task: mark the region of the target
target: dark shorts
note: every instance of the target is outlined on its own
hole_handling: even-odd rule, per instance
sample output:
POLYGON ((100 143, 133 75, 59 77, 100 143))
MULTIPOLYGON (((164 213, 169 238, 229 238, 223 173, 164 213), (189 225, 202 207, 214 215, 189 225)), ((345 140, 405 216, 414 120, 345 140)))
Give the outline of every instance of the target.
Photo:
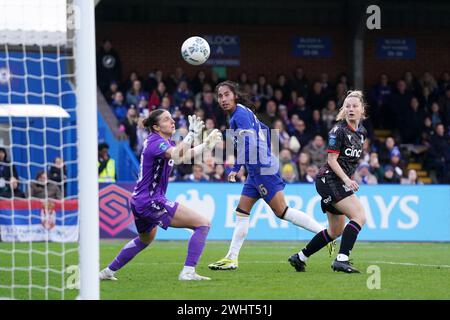
POLYGON ((146 206, 141 208, 137 208, 133 203, 130 203, 131 209, 133 213, 135 219, 135 223, 138 233, 147 233, 151 231, 154 227, 159 226, 166 230, 170 225, 178 206, 178 202, 173 202, 163 198, 153 200, 146 206))
POLYGON ((322 198, 321 203, 322 212, 326 213, 327 211, 333 214, 341 215, 344 214, 334 207, 333 204, 338 202, 351 195, 355 192, 346 188, 344 183, 340 178, 335 179, 327 177, 323 177, 316 180, 316 189, 319 194, 322 198))
POLYGON ((285 183, 282 179, 278 172, 277 174, 273 175, 262 175, 248 176, 243 188, 241 194, 249 197, 255 199, 263 198, 267 204, 269 203, 276 193, 285 189, 285 183))

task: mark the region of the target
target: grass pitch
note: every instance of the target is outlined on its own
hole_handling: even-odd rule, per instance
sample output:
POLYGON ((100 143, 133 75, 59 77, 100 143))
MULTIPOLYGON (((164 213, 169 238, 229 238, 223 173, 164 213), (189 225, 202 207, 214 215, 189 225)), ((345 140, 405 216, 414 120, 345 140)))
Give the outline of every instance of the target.
MULTIPOLYGON (((306 242, 245 242, 239 258, 239 269, 231 271, 213 271, 208 269, 207 265, 223 257, 228 249, 229 242, 208 241, 197 269, 199 274, 211 277, 213 281, 181 282, 176 279, 183 265, 187 248, 187 241, 155 241, 152 245, 135 257, 132 261, 116 274, 120 281, 101 282, 101 299, 237 300, 285 300, 362 299, 366 300, 381 299, 450 299, 450 243, 356 243, 351 257, 361 274, 334 273, 330 267, 333 258, 329 257, 327 251, 323 249, 308 260, 307 273, 297 273, 286 260, 289 256, 303 247, 306 242), (379 269, 379 277, 372 272, 379 269)), ((78 293, 75 289, 56 290, 66 283, 71 273, 45 272, 41 268, 48 264, 55 270, 61 270, 63 265, 67 267, 78 262, 75 251, 65 255, 64 261, 60 253, 63 245, 51 243, 47 246, 43 243, 32 244, 35 254, 25 254, 30 244, 16 244, 14 256, 8 253, 13 244, 0 243, 0 296, 24 299, 74 299, 78 293), (54 253, 46 257, 38 252, 47 248, 54 253), (13 265, 24 268, 13 273, 7 269, 13 265), (1 285, 9 286, 14 282, 14 293, 1 285), (34 269, 27 269, 31 257, 34 269), (51 286, 46 295, 42 288, 51 286)), ((116 255, 127 240, 101 241, 101 267, 106 266, 116 255)), ((66 245, 65 250, 74 249, 76 245, 66 245)))

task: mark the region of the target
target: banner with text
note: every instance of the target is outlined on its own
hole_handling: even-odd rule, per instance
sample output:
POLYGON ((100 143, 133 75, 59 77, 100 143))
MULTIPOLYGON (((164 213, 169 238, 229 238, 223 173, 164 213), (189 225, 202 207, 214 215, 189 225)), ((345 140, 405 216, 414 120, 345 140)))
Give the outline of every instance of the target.
POLYGON ((416 40, 413 38, 378 38, 376 41, 376 57, 380 59, 416 59, 416 40))
POLYGON ((209 43, 211 51, 209 59, 205 63, 206 65, 217 66, 240 66, 240 36, 236 35, 203 35, 204 39, 209 43))
POLYGON ((294 37, 292 41, 293 47, 293 54, 295 57, 316 58, 326 58, 331 57, 331 37, 294 37))
MULTIPOLYGON (((417 186, 380 185, 378 186, 362 186, 358 194, 367 215, 367 222, 357 239, 377 241, 450 241, 450 185, 417 186)), ((231 240, 235 223, 235 212, 243 184, 207 183, 169 183, 167 198, 189 207, 211 219, 212 226, 207 239, 214 240, 231 240)), ((135 184, 121 184, 117 185, 108 185, 100 190, 100 230, 102 238, 128 238, 137 235, 133 217, 129 209, 129 195, 135 184)), ((247 239, 252 240, 309 240, 313 234, 276 217, 264 201, 259 200, 252 210, 250 220, 250 229, 247 239)), ((286 200, 289 206, 302 210, 327 227, 327 217, 320 210, 320 198, 313 185, 301 184, 288 184, 285 189, 286 200)), ((157 239, 187 239, 191 234, 189 230, 169 228, 167 231, 160 229, 157 234, 157 239)))

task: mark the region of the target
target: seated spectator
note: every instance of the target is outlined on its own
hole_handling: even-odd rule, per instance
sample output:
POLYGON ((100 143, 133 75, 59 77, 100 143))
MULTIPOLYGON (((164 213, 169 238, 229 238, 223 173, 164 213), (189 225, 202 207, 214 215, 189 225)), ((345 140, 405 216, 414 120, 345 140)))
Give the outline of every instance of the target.
POLYGON ((412 169, 411 168, 408 172, 407 178, 401 178, 401 182, 399 183, 406 185, 421 185, 423 184, 420 180, 419 182, 418 176, 416 170, 412 169))
POLYGON ((204 84, 201 91, 196 94, 195 94, 194 98, 195 104, 195 108, 200 108, 204 98, 204 94, 208 92, 213 92, 213 89, 210 83, 204 83, 204 84))
POLYGON ((402 120, 399 122, 398 127, 400 131, 403 143, 407 143, 418 144, 420 137, 420 129, 422 125, 425 114, 420 108, 418 99, 416 97, 412 97, 409 108, 400 116, 402 120))
MULTIPOLYGON (((333 95, 334 89, 330 81, 329 80, 329 76, 327 73, 323 72, 320 76, 320 82, 322 89, 323 94, 327 97, 329 97, 333 95)), ((322 108, 318 109, 321 110, 322 108)))
POLYGON ((64 190, 64 196, 66 192, 66 185, 65 181, 67 178, 67 169, 65 164, 62 158, 61 157, 57 157, 54 159, 54 163, 50 166, 48 173, 48 178, 53 181, 57 182, 58 186, 62 189, 64 190))
POLYGON ((166 110, 170 113, 172 114, 175 109, 176 106, 172 105, 169 97, 166 96, 162 98, 161 105, 158 106, 157 109, 162 109, 166 110))
POLYGON ((290 114, 292 115, 296 113, 299 117, 301 119, 308 123, 312 120, 312 112, 310 108, 306 103, 306 101, 304 97, 300 96, 297 98, 297 102, 290 114))
POLYGON ((385 144, 381 145, 380 149, 378 153, 378 157, 380 161, 383 165, 390 163, 391 153, 391 152, 395 146, 395 142, 394 137, 390 136, 385 139, 385 144))
POLYGON ((298 175, 297 169, 295 165, 295 163, 292 158, 292 155, 289 149, 283 149, 280 151, 279 158, 279 170, 280 174, 282 174, 282 170, 286 164, 292 165, 292 167, 294 171, 294 176, 297 177, 296 180, 298 180, 298 175))
POLYGON ((298 165, 299 179, 300 179, 306 175, 306 172, 308 167, 311 163, 309 154, 305 152, 301 152, 297 161, 298 165))
POLYGON ((61 199, 62 197, 60 188, 53 181, 49 181, 47 177, 47 173, 44 171, 39 171, 36 176, 36 182, 32 182, 30 188, 31 186, 31 197, 43 199, 49 198, 52 199, 61 199))
POLYGON ((142 96, 139 102, 139 103, 136 107, 137 113, 138 115, 142 115, 147 117, 149 114, 148 106, 148 102, 144 95, 142 96))
POLYGON ((425 146, 429 146, 431 138, 434 134, 434 129, 432 125, 432 122, 430 117, 425 117, 425 118, 422 125, 421 132, 420 144, 425 146))
POLYGON ((5 193, 10 192, 10 188, 8 184, 8 183, 12 177, 14 177, 18 180, 18 175, 15 166, 11 163, 10 162, 7 156, 7 152, 5 148, 0 148, 0 193, 5 193))
POLYGON ((401 158, 401 154, 400 150, 396 147, 395 146, 391 152, 391 159, 390 164, 394 169, 396 174, 400 177, 402 176, 404 171, 405 171, 406 165, 405 160, 404 162, 401 158))
POLYGON ((282 104, 278 106, 278 110, 277 115, 278 119, 282 121, 284 126, 287 127, 290 123, 289 115, 288 114, 288 110, 286 106, 282 104))
POLYGON ((383 179, 384 173, 383 169, 379 163, 378 154, 374 152, 373 151, 370 155, 369 163, 370 167, 370 172, 376 177, 377 181, 381 181, 383 179))
POLYGON ((153 70, 155 71, 149 73, 147 78, 144 84, 144 88, 146 92, 152 93, 157 87, 159 82, 163 81, 163 77, 164 78, 162 70, 158 69, 153 70))
POLYGON ((272 142, 272 152, 276 155, 278 155, 278 151, 282 149, 288 149, 289 147, 290 136, 289 135, 285 129, 282 121, 278 119, 274 121, 273 127, 276 131, 275 132, 277 139, 274 139, 270 142, 272 142), (275 144, 278 143, 278 145, 275 144))
POLYGON ((127 93, 126 97, 126 101, 128 105, 133 105, 138 106, 141 99, 141 98, 145 98, 145 100, 148 100, 148 93, 142 90, 141 80, 135 80, 132 87, 127 93))
POLYGON ((327 133, 331 130, 334 125, 336 117, 338 113, 338 111, 336 107, 336 102, 333 100, 328 100, 326 108, 322 109, 322 120, 324 121, 327 133))
POLYGON ((328 100, 328 98, 325 93, 325 92, 322 91, 322 86, 320 82, 319 81, 315 81, 312 87, 312 89, 308 95, 307 105, 313 109, 313 110, 316 109, 321 110, 325 107, 328 100))
POLYGON ((140 78, 137 73, 136 71, 132 71, 129 76, 123 83, 120 87, 120 90, 124 92, 126 92, 131 89, 133 84, 135 80, 140 80, 140 78))
POLYGON ((393 90, 389 82, 388 75, 384 73, 380 75, 378 83, 372 87, 371 92, 369 97, 371 104, 370 115, 374 122, 374 126, 378 128, 379 127, 383 126, 383 121, 382 117, 383 111, 387 110, 388 104, 390 100, 393 90))
POLYGON ((225 174, 225 170, 223 165, 216 165, 214 173, 210 177, 210 181, 217 182, 226 182, 227 180, 225 174))
POLYGON ((122 121, 126 116, 127 110, 128 112, 128 107, 124 102, 124 98, 122 92, 118 91, 115 95, 113 100, 111 104, 111 108, 113 109, 113 112, 119 121, 122 121))
POLYGON ((100 183, 116 183, 116 175, 115 160, 111 158, 108 152, 109 150, 109 145, 106 143, 100 143, 98 146, 98 172, 99 176, 98 181, 100 183))
POLYGON ((303 150, 303 152, 305 152, 309 154, 311 161, 311 163, 315 165, 320 168, 323 164, 324 165, 327 160, 327 155, 326 146, 324 140, 322 136, 318 134, 317 133, 314 137, 303 150))
POLYGON ((180 109, 182 114, 186 117, 187 117, 194 114, 195 108, 194 100, 192 98, 188 98, 183 104, 180 109))
POLYGON ((294 130, 293 135, 296 137, 300 144, 302 148, 308 144, 311 138, 310 134, 306 131, 306 127, 305 123, 306 122, 301 119, 294 123, 294 130))
POLYGON ((312 113, 312 117, 311 121, 308 125, 308 130, 309 132, 312 136, 319 135, 323 137, 327 136, 328 132, 325 124, 321 119, 321 115, 319 110, 315 109, 312 113))
POLYGON ((115 96, 115 95, 119 90, 119 89, 118 85, 116 81, 112 81, 109 86, 109 88, 107 92, 105 94, 105 99, 106 99, 108 104, 111 104, 115 96))
POLYGON ((300 182, 310 183, 314 183, 316 179, 319 169, 316 165, 312 164, 308 166, 306 170, 306 174, 302 177, 300 177, 300 182))
POLYGON ((273 128, 273 122, 276 120, 277 116, 277 105, 275 101, 273 100, 269 100, 266 105, 266 109, 265 113, 259 115, 258 118, 259 120, 270 128, 273 128))
POLYGON ((444 119, 438 103, 437 102, 433 102, 431 106, 430 111, 428 115, 431 119, 432 125, 432 127, 436 127, 439 124, 444 122, 443 119, 444 119))
POLYGON ((205 114, 205 118, 209 118, 213 119, 216 123, 222 122, 221 120, 221 116, 222 112, 221 109, 218 104, 214 98, 214 96, 213 92, 204 92, 203 94, 203 98, 201 103, 200 108, 204 110, 205 114))
POLYGON ((284 104, 288 101, 287 100, 283 95, 283 91, 280 89, 275 89, 274 92, 272 99, 274 100, 277 105, 284 104))
POLYGON ((430 144, 430 148, 428 152, 428 155, 431 160, 431 169, 435 171, 437 177, 438 183, 448 183, 449 178, 450 166, 450 140, 449 135, 445 133, 444 124, 438 124, 435 129, 435 134, 431 138, 430 144))
POLYGON ((439 103, 440 109, 442 112, 444 124, 447 126, 450 125, 450 85, 447 85, 449 86, 445 89, 445 93, 438 99, 439 103))
POLYGON ((300 96, 306 96, 308 91, 308 81, 304 72, 304 70, 301 66, 297 66, 293 75, 292 84, 292 88, 298 92, 300 96))
POLYGON ((367 185, 374 185, 378 183, 377 179, 374 175, 370 173, 369 168, 370 170, 370 165, 366 162, 362 162, 358 167, 356 171, 354 176, 354 180, 360 185, 366 184, 367 185))
POLYGON ((137 135, 138 115, 136 109, 132 108, 130 108, 127 113, 127 115, 125 119, 121 121, 119 129, 120 131, 125 133, 127 136, 129 140, 129 144, 132 151, 139 157, 137 153, 137 135))
POLYGON ((98 86, 99 86, 102 93, 105 93, 111 81, 120 81, 122 77, 122 72, 121 61, 119 56, 116 50, 114 49, 111 40, 105 39, 102 44, 102 45, 98 50, 96 55, 97 79, 98 86))
POLYGON ((336 108, 338 109, 342 106, 345 99, 347 95, 348 87, 343 83, 337 83, 336 88, 334 99, 335 105, 336 103, 336 108))
POLYGON ((26 196, 24 192, 19 188, 18 180, 13 176, 12 176, 9 181, 7 188, 1 188, 0 195, 0 197, 9 198, 17 198, 15 197, 22 198, 26 198, 26 196))
POLYGON ((172 115, 173 120, 174 118, 176 129, 178 129, 183 126, 187 126, 188 125, 188 121, 187 116, 184 115, 179 107, 174 107, 174 111, 172 115))
POLYGON ((296 170, 295 165, 291 163, 287 163, 283 165, 281 169, 281 176, 283 180, 287 183, 293 183, 298 181, 298 178, 296 170))
POLYGON ((261 100, 266 101, 270 99, 273 95, 273 89, 271 85, 267 82, 267 78, 263 75, 259 75, 258 78, 257 83, 254 83, 252 88, 252 92, 254 96, 261 100))
POLYGON ((174 103, 177 106, 182 106, 185 100, 189 98, 193 98, 193 93, 189 90, 188 86, 187 81, 183 80, 181 81, 180 81, 177 87, 177 89, 173 95, 174 103))
POLYGON ((408 91, 405 81, 399 80, 397 83, 396 91, 391 95, 386 109, 382 110, 383 118, 382 123, 386 125, 387 128, 392 129, 401 127, 404 122, 404 115, 408 112, 411 100, 413 96, 411 92, 408 91))
POLYGON ((191 86, 193 94, 195 95, 202 91, 204 85, 208 83, 206 78, 206 74, 204 70, 199 70, 193 80, 191 86))
POLYGON ((394 168, 390 165, 386 165, 384 171, 384 175, 382 181, 381 179, 381 183, 388 184, 399 184, 400 182, 400 178, 395 172, 394 168))
POLYGON ((274 94, 276 90, 280 90, 282 93, 282 100, 281 100, 283 104, 286 104, 287 102, 288 97, 289 97, 292 90, 287 78, 286 77, 284 74, 279 74, 277 77, 277 82, 273 86, 274 94))
POLYGON ((159 81, 157 87, 152 93, 149 99, 149 103, 148 107, 150 111, 154 110, 155 109, 159 106, 161 105, 163 97, 168 97, 171 101, 171 97, 168 92, 165 84, 163 81, 159 81))
POLYGON ((215 160, 211 153, 207 154, 204 154, 203 174, 204 173, 207 177, 208 175, 208 181, 210 177, 215 174, 215 160))
POLYGON ((204 173, 203 166, 196 164, 195 163, 192 167, 192 174, 188 175, 186 179, 186 181, 191 182, 205 182, 209 181, 207 176, 204 173))

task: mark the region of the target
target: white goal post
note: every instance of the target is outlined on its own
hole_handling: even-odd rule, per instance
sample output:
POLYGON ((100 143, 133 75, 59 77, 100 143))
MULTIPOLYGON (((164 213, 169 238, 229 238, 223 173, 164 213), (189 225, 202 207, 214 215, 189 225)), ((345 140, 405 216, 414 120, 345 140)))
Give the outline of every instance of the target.
POLYGON ((79 9, 80 24, 78 30, 75 31, 75 59, 76 67, 75 76, 77 83, 77 97, 78 109, 77 118, 79 143, 78 148, 79 170, 79 193, 80 235, 79 246, 80 268, 80 299, 91 300, 100 298, 99 289, 99 210, 98 206, 99 196, 97 161, 98 150, 97 132, 96 69, 95 28, 95 5, 94 0, 74 0, 75 7, 79 9))

